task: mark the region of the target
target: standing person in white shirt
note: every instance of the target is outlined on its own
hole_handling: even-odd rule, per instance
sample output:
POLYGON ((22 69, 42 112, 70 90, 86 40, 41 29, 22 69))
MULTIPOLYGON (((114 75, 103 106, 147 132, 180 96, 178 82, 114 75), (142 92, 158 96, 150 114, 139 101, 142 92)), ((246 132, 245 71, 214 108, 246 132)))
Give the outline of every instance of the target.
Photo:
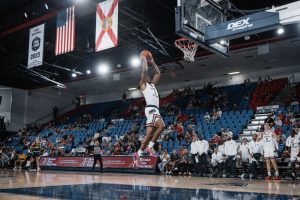
POLYGON ((226 167, 226 172, 229 177, 235 177, 235 170, 236 168, 235 163, 237 154, 238 146, 236 142, 232 139, 232 132, 228 132, 227 135, 227 140, 224 145, 225 145, 225 154, 227 158, 226 167))
POLYGON ((207 167, 207 153, 209 149, 209 145, 207 141, 203 139, 203 135, 200 134, 199 139, 199 150, 198 152, 199 154, 200 176, 203 176, 203 174, 205 170, 207 167))
POLYGON ((264 178, 264 174, 263 157, 263 150, 261 144, 261 143, 258 139, 258 137, 256 133, 255 132, 252 136, 252 140, 249 144, 250 152, 250 163, 251 161, 250 170, 250 178, 255 178, 256 176, 256 169, 258 166, 259 176, 260 178, 264 178))
POLYGON ((223 166, 224 165, 223 156, 221 152, 217 150, 219 149, 218 148, 214 148, 214 153, 212 155, 211 164, 213 168, 214 173, 213 176, 221 177, 222 176, 223 166))
POLYGON ((295 170, 296 163, 297 161, 300 162, 299 158, 300 156, 300 150, 299 145, 300 141, 297 136, 297 133, 295 129, 294 128, 291 132, 291 135, 287 138, 286 143, 286 148, 289 152, 290 154, 291 168, 292 172, 291 177, 294 181, 296 179, 295 170))
POLYGON ((250 160, 250 148, 248 142, 248 141, 245 137, 242 141, 242 142, 239 148, 239 153, 241 156, 242 166, 244 175, 243 173, 242 178, 249 178, 249 169, 248 171, 250 160))
POLYGON ((278 149, 276 143, 277 145, 276 139, 277 137, 273 130, 272 130, 270 125, 267 123, 265 123, 264 126, 264 131, 261 137, 262 139, 263 152, 264 158, 266 162, 268 174, 266 178, 267 181, 274 179, 275 180, 280 180, 279 171, 278 173, 278 168, 277 164, 275 160, 275 153, 278 149), (275 172, 275 176, 276 177, 272 178, 271 173, 271 162, 275 172))
POLYGON ((200 171, 199 156, 198 151, 199 153, 199 140, 197 135, 195 134, 193 134, 192 142, 191 144, 191 148, 190 152, 192 156, 193 165, 193 169, 194 173, 196 173, 198 175, 200 171))

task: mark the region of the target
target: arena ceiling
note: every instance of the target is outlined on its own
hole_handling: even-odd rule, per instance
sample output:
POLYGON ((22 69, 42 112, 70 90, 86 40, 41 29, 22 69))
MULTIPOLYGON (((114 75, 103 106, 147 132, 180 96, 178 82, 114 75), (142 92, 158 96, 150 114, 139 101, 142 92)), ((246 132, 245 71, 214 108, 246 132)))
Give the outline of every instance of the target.
MULTIPOLYGON (((0 9, 0 84, 12 87, 27 89, 32 89, 54 85, 38 77, 24 67, 27 63, 29 28, 34 26, 31 21, 38 19, 45 19, 46 24, 45 39, 44 62, 48 63, 33 69, 53 80, 66 83, 84 79, 94 79, 96 74, 88 75, 83 75, 75 79, 71 77, 71 72, 55 67, 53 65, 71 69, 75 69, 84 73, 88 69, 93 70, 95 66, 101 62, 108 62, 114 72, 127 73, 132 69, 129 63, 130 58, 134 55, 138 55, 141 50, 148 49, 153 52, 158 64, 162 65, 164 70, 167 71, 171 68, 181 70, 177 74, 187 74, 181 69, 195 67, 192 72, 212 73, 211 69, 219 69, 223 63, 229 63, 238 66, 239 59, 230 58, 211 65, 212 68, 203 68, 200 70, 197 63, 192 64, 183 62, 176 64, 175 62, 182 60, 182 53, 177 49, 173 45, 175 39, 179 38, 174 32, 174 9, 176 5, 176 0, 119 0, 119 43, 118 47, 100 52, 94 53, 95 21, 95 0, 68 0, 64 1, 58 0, 1 0, 0 9), (54 56, 54 47, 56 23, 55 13, 60 9, 70 6, 74 2, 78 5, 76 21, 76 51, 60 56, 54 56), (147 28, 159 39, 171 56, 171 58, 161 53, 160 48, 148 31, 147 28), (16 27, 28 26, 25 28, 16 31, 16 27), (116 67, 119 63, 123 66, 120 68, 116 67), (47 3, 48 9, 44 8, 47 3), (25 11, 28 17, 24 16, 25 11), (169 65, 166 63, 175 63, 169 65)), ((251 40, 245 41, 244 38, 231 41, 231 45, 232 49, 246 48, 267 42, 271 43, 276 41, 294 38, 300 35, 299 24, 288 26, 285 34, 279 37, 272 31, 251 36, 251 40)), ((250 10, 282 5, 294 1, 288 0, 232 0, 231 2, 238 8, 244 10, 250 10)), ((209 53, 200 48, 197 53, 197 57, 205 56, 209 53)), ((282 54, 281 60, 295 59, 299 64, 297 56, 292 58, 282 54)), ((242 14, 234 13, 233 18, 242 14)), ((131 79, 126 79, 129 86, 131 79)), ((254 54, 253 59, 259 59, 254 54)), ((214 56, 217 60, 222 58, 218 58, 214 56)), ((225 72, 226 66, 223 67, 225 72)))

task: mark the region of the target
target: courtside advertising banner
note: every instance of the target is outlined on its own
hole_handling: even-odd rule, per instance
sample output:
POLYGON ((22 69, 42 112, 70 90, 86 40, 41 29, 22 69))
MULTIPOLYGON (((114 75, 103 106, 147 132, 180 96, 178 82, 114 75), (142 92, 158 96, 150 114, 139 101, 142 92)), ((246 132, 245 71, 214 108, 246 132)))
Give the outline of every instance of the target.
POLYGON ((95 50, 96 52, 118 46, 118 0, 107 0, 96 5, 96 19, 95 50))
MULTIPOLYGON (((136 162, 132 156, 103 156, 102 158, 103 164, 103 168, 124 169, 155 169, 157 163, 157 159, 156 157, 144 156, 146 157, 141 157, 139 163, 136 162)), ((64 167, 77 168, 85 168, 89 167, 90 169, 93 165, 94 159, 93 157, 41 157, 39 163, 40 163, 40 167, 59 167, 66 168, 64 167)), ((97 166, 99 166, 98 163, 97 166)))
POLYGON ((40 25, 30 29, 29 43, 28 58, 28 68, 30 68, 44 64, 43 63, 43 58, 44 40, 44 32, 45 24, 42 24, 40 25))

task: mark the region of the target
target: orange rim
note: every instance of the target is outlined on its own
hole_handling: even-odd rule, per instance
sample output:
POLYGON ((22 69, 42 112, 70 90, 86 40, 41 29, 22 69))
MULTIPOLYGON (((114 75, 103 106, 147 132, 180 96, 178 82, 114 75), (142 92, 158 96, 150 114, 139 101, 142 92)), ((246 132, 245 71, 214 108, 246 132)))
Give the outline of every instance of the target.
POLYGON ((190 47, 196 48, 198 45, 189 41, 187 38, 182 38, 175 40, 175 44, 178 46, 179 46, 183 48, 192 48, 190 47), (184 42, 187 41, 190 43, 188 44, 186 44, 180 42, 184 42))

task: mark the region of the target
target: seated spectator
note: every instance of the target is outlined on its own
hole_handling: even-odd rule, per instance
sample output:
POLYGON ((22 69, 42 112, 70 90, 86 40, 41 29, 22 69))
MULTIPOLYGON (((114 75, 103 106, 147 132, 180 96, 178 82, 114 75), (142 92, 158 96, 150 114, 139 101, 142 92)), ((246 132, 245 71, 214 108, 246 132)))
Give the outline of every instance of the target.
POLYGON ((16 160, 15 161, 14 166, 14 170, 19 169, 23 168, 22 167, 25 163, 26 155, 22 152, 18 155, 18 159, 16 160))
POLYGON ((220 118, 222 116, 222 112, 220 108, 218 108, 217 113, 218 118, 220 118))
POLYGON ((280 111, 279 110, 278 118, 282 121, 283 121, 285 117, 284 118, 284 114, 280 111))
POLYGON ((222 128, 219 130, 221 131, 216 134, 220 137, 224 137, 226 133, 225 134, 224 128, 222 128))
POLYGON ((174 149, 173 148, 172 153, 170 157, 170 161, 167 163, 166 168, 166 174, 171 174, 173 173, 173 169, 176 167, 177 167, 179 160, 180 160, 178 155, 176 149, 174 149))
POLYGON ((215 123, 215 122, 218 118, 218 114, 216 110, 214 109, 213 108, 212 117, 211 118, 213 123, 215 123))
POLYGON ((185 116, 180 110, 178 114, 176 117, 176 121, 178 121, 182 123, 183 123, 187 120, 187 116, 185 116))
POLYGON ((282 119, 281 121, 280 117, 276 117, 275 124, 277 126, 282 126, 282 119))
POLYGON ((161 163, 158 164, 158 167, 161 173, 164 173, 165 171, 165 167, 169 161, 170 159, 170 157, 167 151, 168 150, 164 150, 162 154, 160 156, 161 163))
POLYGON ((183 128, 183 126, 181 122, 179 123, 174 125, 173 128, 177 133, 177 136, 178 140, 182 141, 184 137, 183 128))
POLYGON ((189 172, 189 156, 188 152, 186 148, 184 148, 180 154, 179 157, 178 168, 179 175, 183 174, 185 175, 190 174, 188 175, 192 174, 189 172))
POLYGON ((208 112, 206 112, 205 116, 204 114, 204 119, 206 122, 208 124, 210 120, 210 116, 208 112))

